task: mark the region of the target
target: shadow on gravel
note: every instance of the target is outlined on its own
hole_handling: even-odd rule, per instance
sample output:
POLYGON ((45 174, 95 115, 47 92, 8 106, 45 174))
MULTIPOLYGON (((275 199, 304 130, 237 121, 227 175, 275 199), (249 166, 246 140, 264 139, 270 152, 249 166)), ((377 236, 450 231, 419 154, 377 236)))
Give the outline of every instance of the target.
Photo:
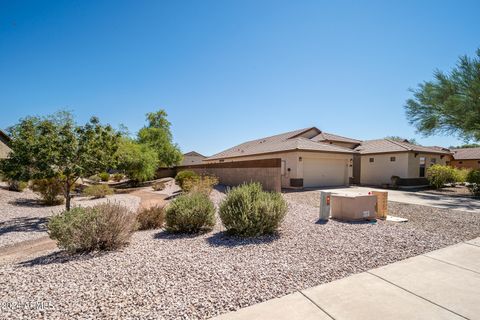
POLYGON ((171 240, 182 239, 195 238, 205 233, 196 233, 192 234, 186 233, 174 233, 163 230, 158 233, 154 234, 154 239, 165 240, 171 240))
POLYGON ((206 239, 207 243, 212 246, 217 247, 236 247, 249 245, 253 245, 266 244, 271 243, 279 239, 281 237, 278 235, 271 235, 255 237, 250 238, 246 238, 235 236, 228 235, 226 232, 217 232, 210 237, 206 239))
POLYGON ((60 264, 67 263, 75 261, 83 261, 108 254, 108 252, 97 253, 79 254, 72 255, 67 253, 63 251, 58 251, 43 256, 37 257, 33 259, 18 263, 21 267, 32 267, 44 265, 56 264, 60 264))
POLYGON ((15 206, 24 207, 43 207, 47 206, 43 204, 41 200, 28 198, 18 198, 14 200, 9 202, 8 203, 15 206))
POLYGON ((4 222, 0 222, 0 235, 12 232, 42 232, 46 231, 46 223, 48 222, 48 218, 44 217, 39 218, 39 217, 32 218, 30 217, 18 217, 20 218, 15 218, 4 222))

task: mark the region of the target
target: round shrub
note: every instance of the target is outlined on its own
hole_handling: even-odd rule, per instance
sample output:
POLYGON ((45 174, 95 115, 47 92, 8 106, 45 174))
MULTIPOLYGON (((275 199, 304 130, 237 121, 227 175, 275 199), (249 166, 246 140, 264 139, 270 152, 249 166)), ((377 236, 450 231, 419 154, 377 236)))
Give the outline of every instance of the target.
POLYGON ((108 182, 110 178, 110 174, 106 172, 101 172, 103 173, 99 173, 98 176, 101 180, 101 181, 108 182))
POLYGON ((165 182, 159 181, 152 184, 152 189, 155 191, 160 191, 164 190, 166 186, 165 182))
POLYGON ((466 179, 469 184, 468 185, 468 189, 476 196, 480 196, 480 169, 476 169, 468 172, 466 179))
POLYGON ((106 203, 87 208, 77 207, 63 212, 50 218, 47 227, 50 238, 56 240, 59 247, 70 253, 83 252, 87 252, 97 250, 114 250, 123 246, 128 243, 136 223, 135 216, 124 206, 113 203, 106 203))
POLYGON ((51 178, 47 179, 42 179, 34 180, 31 187, 33 191, 38 193, 41 197, 43 201, 46 205, 56 205, 60 204, 64 202, 64 198, 62 197, 63 189, 64 185, 62 181, 56 178, 51 178))
POLYGON ((148 208, 144 208, 140 210, 137 216, 138 230, 156 229, 160 228, 163 226, 165 214, 163 207, 159 206, 153 206, 148 208))
POLYGON ((108 185, 102 184, 98 184, 100 185, 92 185, 85 188, 83 192, 84 196, 96 198, 101 198, 114 194, 114 192, 112 188, 111 189, 108 185))
POLYGON ((186 181, 190 181, 190 182, 198 180, 201 177, 196 173, 195 172, 188 170, 184 170, 186 171, 181 171, 178 173, 177 174, 175 178, 175 182, 179 185, 182 190, 187 191, 189 190, 185 190, 185 183, 186 181))
POLYGON ((15 180, 8 180, 8 190, 12 191, 21 192, 28 187, 28 182, 15 180))
POLYGON ((190 193, 181 195, 173 200, 168 206, 166 210, 166 214, 165 218, 167 231, 171 232, 194 233, 201 231, 211 230, 215 224, 215 209, 214 205, 207 195, 200 193, 190 193))
POLYGON ((112 175, 112 179, 116 182, 119 182, 124 179, 124 174, 120 173, 116 173, 112 175))
POLYGON ((286 215, 287 209, 287 204, 280 193, 268 192, 263 191, 260 183, 250 183, 234 188, 228 192, 226 198, 222 202, 220 206, 220 217, 225 227, 229 233, 241 236, 257 236, 265 234, 273 234, 278 228, 286 215))
POLYGON ((441 188, 447 183, 453 183, 455 180, 455 169, 449 166, 436 164, 431 166, 427 170, 427 178, 430 184, 437 189, 441 188))
POLYGON ((467 177, 470 170, 465 168, 454 168, 454 180, 456 183, 463 184, 467 181, 467 177))

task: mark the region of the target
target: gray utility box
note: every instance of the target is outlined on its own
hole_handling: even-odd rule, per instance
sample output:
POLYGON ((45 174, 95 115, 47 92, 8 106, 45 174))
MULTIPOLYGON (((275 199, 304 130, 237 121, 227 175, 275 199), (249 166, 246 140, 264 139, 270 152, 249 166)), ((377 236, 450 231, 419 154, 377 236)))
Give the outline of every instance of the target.
POLYGON ((322 192, 324 191, 320 192, 320 210, 319 219, 322 220, 328 220, 330 216, 330 203, 331 193, 329 192, 322 192))

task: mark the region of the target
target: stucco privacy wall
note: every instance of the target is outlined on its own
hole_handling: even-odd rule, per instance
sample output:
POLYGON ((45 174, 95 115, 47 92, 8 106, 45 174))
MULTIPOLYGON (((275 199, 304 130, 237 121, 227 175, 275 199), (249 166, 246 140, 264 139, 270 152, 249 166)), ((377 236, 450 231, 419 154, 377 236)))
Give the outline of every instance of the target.
POLYGON ((262 184, 264 190, 281 192, 281 159, 276 158, 274 159, 269 159, 229 162, 205 164, 200 165, 184 166, 177 167, 177 172, 185 170, 191 170, 200 174, 214 175, 218 178, 220 183, 229 186, 236 186, 243 183, 254 182, 258 182, 262 184))

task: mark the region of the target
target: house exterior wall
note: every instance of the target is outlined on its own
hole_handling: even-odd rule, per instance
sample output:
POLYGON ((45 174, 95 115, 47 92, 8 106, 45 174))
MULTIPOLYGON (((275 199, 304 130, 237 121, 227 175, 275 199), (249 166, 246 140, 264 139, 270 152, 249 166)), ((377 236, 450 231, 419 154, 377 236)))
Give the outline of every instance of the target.
POLYGON ((463 168, 480 169, 480 159, 476 159, 472 160, 451 160, 449 164, 452 166, 459 168, 463 168))
MULTIPOLYGON (((304 179, 303 166, 303 161, 299 161, 300 157, 304 158, 325 159, 333 159, 341 161, 345 161, 348 166, 346 173, 347 177, 346 184, 348 184, 348 180, 353 174, 353 167, 349 167, 350 159, 353 159, 353 154, 332 153, 326 152, 290 151, 292 152, 283 152, 260 155, 256 155, 224 159, 224 162, 231 162, 252 160, 256 160, 276 158, 280 158, 283 163, 281 170, 281 185, 283 188, 287 188, 291 187, 291 179, 304 179)), ((202 161, 205 163, 218 163, 219 160, 202 161)))
POLYGON ((7 145, 0 140, 0 159, 7 158, 11 150, 7 145))
POLYGON ((419 168, 420 164, 420 158, 425 156, 426 160, 425 165, 425 171, 429 167, 434 164, 446 165, 448 158, 447 156, 441 157, 442 156, 437 154, 419 153, 409 152, 408 155, 409 159, 408 164, 408 176, 405 178, 419 178, 420 176, 419 168), (435 159, 435 162, 432 162, 432 159, 435 159))
POLYGON ((184 157, 181 164, 182 166, 185 165, 189 165, 202 164, 205 157, 200 156, 196 156, 184 155, 184 157))
POLYGON ((402 153, 371 154, 361 155, 360 165, 361 163, 360 178, 360 183, 366 185, 374 185, 391 184, 391 177, 395 175, 403 178, 408 177, 408 152, 402 153), (390 160, 391 157, 395 157, 395 161, 390 160), (370 158, 374 158, 374 162, 370 162, 370 158))

